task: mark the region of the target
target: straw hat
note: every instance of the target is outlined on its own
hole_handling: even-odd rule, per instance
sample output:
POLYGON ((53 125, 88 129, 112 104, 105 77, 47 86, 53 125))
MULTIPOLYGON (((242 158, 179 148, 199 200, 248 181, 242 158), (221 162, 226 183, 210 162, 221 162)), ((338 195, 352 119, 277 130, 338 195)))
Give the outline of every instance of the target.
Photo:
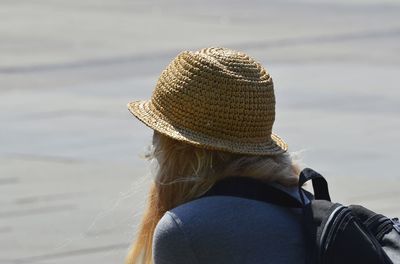
POLYGON ((244 53, 224 48, 211 48, 203 49, 195 52, 185 51, 179 54, 160 75, 157 84, 150 100, 129 102, 128 107, 130 112, 149 127, 167 136, 199 147, 236 153, 260 155, 275 155, 287 151, 287 145, 282 139, 271 132, 275 118, 275 99, 272 80, 269 74, 260 64, 244 53))

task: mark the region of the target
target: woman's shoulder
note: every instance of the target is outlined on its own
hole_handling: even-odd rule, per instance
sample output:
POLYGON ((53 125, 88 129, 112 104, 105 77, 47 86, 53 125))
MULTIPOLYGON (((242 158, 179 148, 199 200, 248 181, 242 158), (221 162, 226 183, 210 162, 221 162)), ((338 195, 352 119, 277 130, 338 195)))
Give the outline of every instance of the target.
POLYGON ((296 229, 300 226, 301 209, 293 209, 284 207, 255 200, 231 196, 210 196, 197 199, 181 205, 166 212, 157 225, 156 231, 165 233, 169 236, 179 236, 180 233, 198 240, 209 235, 215 237, 233 234, 247 234, 252 231, 257 232, 257 228, 261 228, 267 232, 271 229, 277 230, 281 228, 287 230, 296 229))
MULTIPOLYGON (((238 197, 224 196, 211 196, 194 200, 179 206, 169 211, 164 215, 156 226, 153 243, 155 259, 162 259, 175 258, 171 255, 178 247, 182 251, 178 257, 184 256, 181 260, 191 258, 195 264, 195 259, 202 258, 205 252, 211 256, 221 256, 221 258, 242 257, 239 253, 243 251, 244 246, 248 252, 254 252, 251 256, 256 258, 265 256, 266 250, 273 254, 278 247, 291 248, 290 241, 297 240, 296 245, 300 243, 302 235, 300 215, 298 211, 263 202, 238 197)), ((206 263, 208 259, 202 259, 199 263, 206 263)), ((253 261, 246 261, 242 263, 258 263, 253 261)), ((175 263, 180 263, 178 260, 174 259, 175 263)))
MULTIPOLYGON (((234 222, 238 222, 245 224, 252 221, 257 222, 269 223, 272 219, 276 220, 278 219, 285 223, 293 222, 294 225, 301 216, 301 209, 283 207, 278 205, 257 200, 236 196, 215 195, 198 198, 178 206, 168 211, 166 218, 171 217, 177 221, 178 225, 183 225, 186 223, 190 223, 189 227, 194 227, 198 230, 209 228, 213 228, 219 225, 234 222)), ((296 199, 300 200, 300 196, 297 187, 288 187, 275 183, 269 185, 289 194, 296 199)), ((161 218, 160 225, 162 225, 164 219, 161 218)))
POLYGON ((297 209, 292 209, 256 200, 232 196, 208 196, 188 202, 170 210, 168 213, 180 221, 208 225, 212 224, 212 222, 222 223, 228 221, 241 221, 242 218, 252 218, 256 220, 258 218, 262 219, 269 218, 273 214, 275 219, 281 217, 286 218, 300 211, 297 209))
POLYGON ((239 197, 227 196, 211 196, 194 200, 167 211, 157 224, 156 229, 156 233, 175 238, 183 235, 198 238, 209 235, 215 236, 217 234, 222 236, 233 233, 238 234, 242 231, 245 233, 257 228, 263 228, 267 232, 271 227, 275 228, 280 226, 283 228, 289 228, 297 225, 301 216, 299 209, 291 209, 259 201, 239 197))
POLYGON ((208 197, 203 197, 180 205, 166 212, 159 222, 157 228, 163 229, 168 228, 190 228, 198 230, 212 226, 218 223, 222 223, 229 220, 232 221, 244 214, 250 215, 252 211, 260 213, 267 212, 270 207, 279 207, 274 205, 269 205, 263 202, 232 196, 210 196, 208 197), (261 207, 265 210, 260 211, 261 207))
POLYGON ((168 212, 164 214, 164 215, 158 223, 155 229, 153 237, 153 251, 152 249, 154 263, 172 263, 176 264, 191 263, 198 263, 198 262, 194 253, 189 245, 188 237, 186 235, 183 231, 179 219, 175 217, 172 213, 168 212))

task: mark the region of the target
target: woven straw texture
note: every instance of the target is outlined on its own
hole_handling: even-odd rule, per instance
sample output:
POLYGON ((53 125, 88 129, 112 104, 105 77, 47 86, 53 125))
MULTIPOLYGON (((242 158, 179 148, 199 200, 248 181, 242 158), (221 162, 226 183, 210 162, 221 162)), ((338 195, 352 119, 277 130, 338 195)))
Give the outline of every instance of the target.
POLYGON ((280 138, 271 132, 275 118, 275 99, 272 79, 269 74, 260 64, 244 53, 224 48, 207 48, 195 52, 185 51, 179 54, 167 67, 161 74, 150 100, 129 102, 128 107, 132 114, 151 128, 165 135, 200 147, 237 153, 259 155, 273 155, 285 152, 288 145, 280 138))

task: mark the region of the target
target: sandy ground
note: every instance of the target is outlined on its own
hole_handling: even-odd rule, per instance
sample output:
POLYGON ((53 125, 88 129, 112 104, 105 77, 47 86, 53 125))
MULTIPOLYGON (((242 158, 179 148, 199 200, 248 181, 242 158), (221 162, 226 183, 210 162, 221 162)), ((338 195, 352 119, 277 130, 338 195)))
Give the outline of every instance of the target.
POLYGON ((390 216, 400 215, 398 200, 399 175, 398 170, 400 95, 397 79, 400 72, 400 5, 398 1, 197 1, 77 1, 12 1, 0 0, 0 263, 35 263, 39 264, 88 263, 121 263, 132 239, 145 202, 147 187, 151 179, 147 164, 141 157, 150 141, 151 131, 131 117, 126 108, 127 101, 149 97, 160 72, 182 50, 194 50, 209 46, 224 46, 244 51, 260 60, 269 70, 274 79, 277 99, 277 118, 274 130, 289 143, 291 151, 300 151, 304 164, 320 171, 329 178, 333 199, 345 203, 361 203, 390 216))

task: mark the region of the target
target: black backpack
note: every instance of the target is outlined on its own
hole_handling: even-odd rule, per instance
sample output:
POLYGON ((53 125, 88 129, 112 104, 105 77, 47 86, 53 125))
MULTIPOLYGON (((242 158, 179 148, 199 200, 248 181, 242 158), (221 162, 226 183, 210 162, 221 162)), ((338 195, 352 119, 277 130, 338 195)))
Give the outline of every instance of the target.
POLYGON ((327 183, 323 176, 311 169, 307 168, 300 173, 299 190, 302 202, 301 202, 285 192, 263 182, 245 177, 230 177, 218 182, 203 196, 226 195, 258 200, 269 203, 273 203, 282 206, 303 209, 304 228, 306 233, 308 253, 306 263, 341 264, 354 263, 371 264, 400 264, 400 223, 398 218, 391 219, 385 216, 376 213, 358 205, 345 206, 341 204, 331 202, 327 183), (312 180, 314 195, 302 189, 303 183, 312 180), (306 200, 311 201, 306 204, 306 200))

